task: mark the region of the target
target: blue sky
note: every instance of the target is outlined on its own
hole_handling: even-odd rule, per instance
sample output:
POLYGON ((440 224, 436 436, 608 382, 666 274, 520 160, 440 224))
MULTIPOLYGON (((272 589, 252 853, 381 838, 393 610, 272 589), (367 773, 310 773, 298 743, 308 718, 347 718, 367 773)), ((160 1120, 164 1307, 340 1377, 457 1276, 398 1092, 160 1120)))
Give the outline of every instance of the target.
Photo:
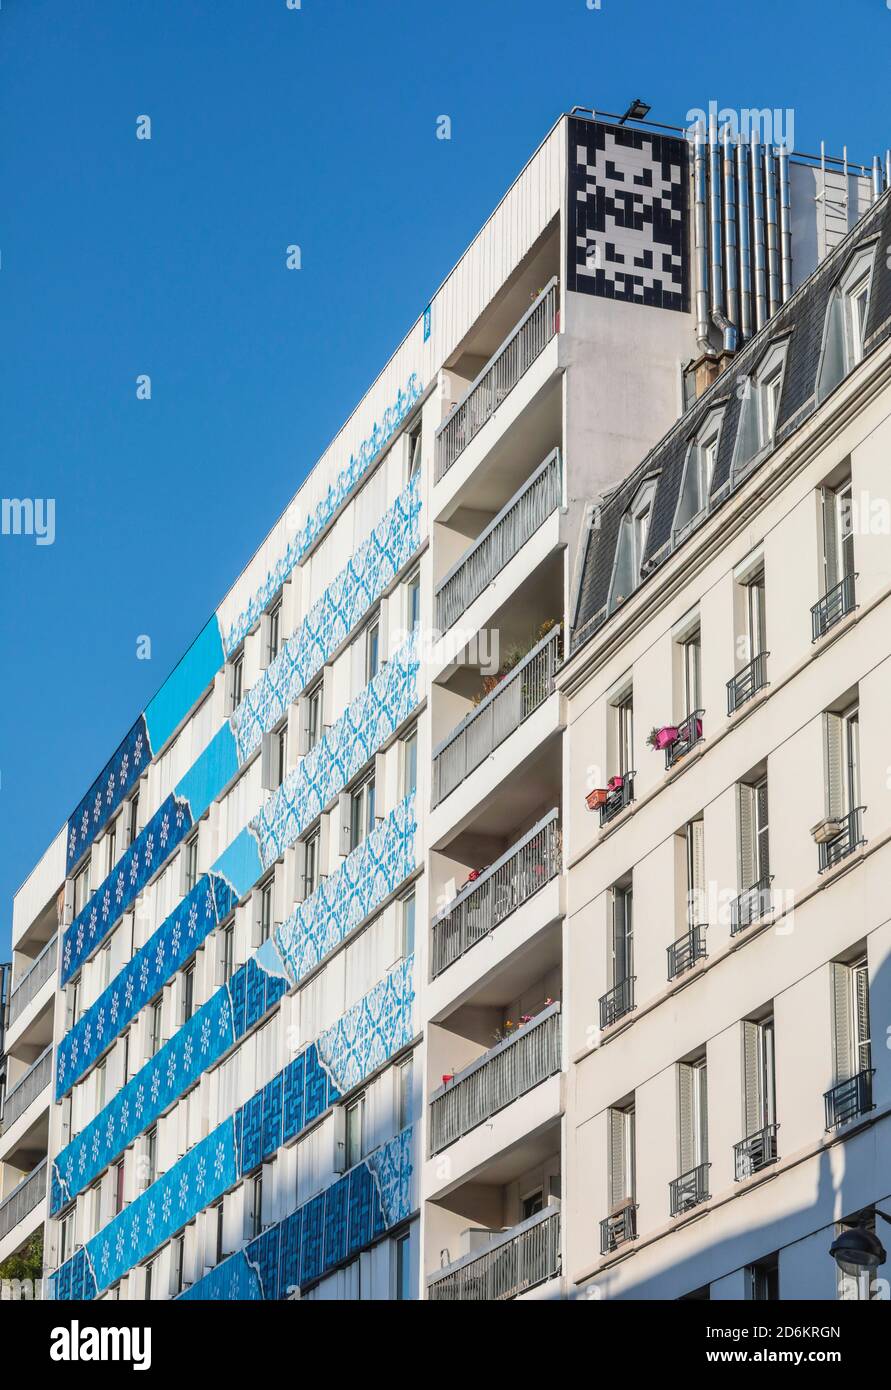
POLYGON ((304 0, 296 11, 283 0, 4 0, 0 12, 0 178, 5 195, 0 231, 0 287, 6 332, 0 386, 2 495, 56 499, 56 543, 0 535, 0 959, 7 953, 13 894, 134 719, 187 646, 331 437, 558 114, 577 103, 620 112, 637 95, 652 104, 652 118, 680 124, 697 105, 793 108, 796 146, 867 158, 891 142, 891 11, 883 0, 851 0, 846 4, 752 1, 731 25, 725 8, 650 0, 513 0, 304 0), (288 244, 302 246, 303 270, 284 269, 288 244), (136 400, 136 377, 151 374, 152 401, 136 400), (152 141, 136 140, 137 116, 151 116, 152 141), (450 142, 434 138, 442 113, 453 121, 450 142), (141 635, 151 637, 152 660, 136 659, 141 635))

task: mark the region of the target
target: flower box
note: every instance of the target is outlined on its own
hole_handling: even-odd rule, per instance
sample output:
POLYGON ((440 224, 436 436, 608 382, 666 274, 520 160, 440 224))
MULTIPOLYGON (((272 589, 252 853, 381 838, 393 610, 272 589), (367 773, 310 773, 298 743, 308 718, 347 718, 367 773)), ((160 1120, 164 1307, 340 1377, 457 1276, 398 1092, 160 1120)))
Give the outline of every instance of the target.
POLYGON ((648 741, 652 747, 658 751, 663 750, 678 740, 679 734, 678 727, 669 725, 653 730, 649 736, 648 741))
POLYGON ((609 779, 608 786, 608 791, 617 791, 624 785, 624 775, 615 775, 609 779))
POLYGON ((606 788, 598 788, 593 790, 586 795, 586 804, 590 810, 596 810, 606 803, 608 792, 606 788))

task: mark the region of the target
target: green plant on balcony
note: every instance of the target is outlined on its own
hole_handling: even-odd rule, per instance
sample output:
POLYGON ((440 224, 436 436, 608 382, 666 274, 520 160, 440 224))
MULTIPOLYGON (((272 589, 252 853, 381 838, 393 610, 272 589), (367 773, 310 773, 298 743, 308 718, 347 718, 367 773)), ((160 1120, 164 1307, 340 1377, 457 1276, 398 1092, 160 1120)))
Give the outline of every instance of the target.
POLYGON ((0 1264, 0 1282, 16 1280, 20 1281, 29 1280, 36 1281, 41 1279, 43 1270, 43 1229, 41 1228, 32 1235, 23 1247, 0 1264))
POLYGON ((550 632, 558 627, 562 632, 563 622, 552 618, 547 618, 531 636, 508 647, 497 672, 483 676, 481 689, 474 696, 472 702, 474 707, 480 704, 550 632))

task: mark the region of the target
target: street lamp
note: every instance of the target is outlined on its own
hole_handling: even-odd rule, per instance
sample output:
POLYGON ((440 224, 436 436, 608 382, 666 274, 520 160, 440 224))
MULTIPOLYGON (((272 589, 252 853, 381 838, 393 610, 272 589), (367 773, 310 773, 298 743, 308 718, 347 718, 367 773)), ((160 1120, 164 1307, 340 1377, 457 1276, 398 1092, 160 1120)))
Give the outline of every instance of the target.
POLYGON ((631 102, 624 114, 620 117, 619 124, 622 125, 629 119, 640 121, 644 120, 652 107, 638 98, 631 102))
MULTIPOLYGON (((864 1226, 855 1226, 844 1231, 835 1239, 829 1251, 843 1274, 855 1278, 864 1273, 871 1274, 888 1259, 886 1251, 878 1237, 864 1226)), ((875 1208, 875 1213, 891 1225, 891 1217, 875 1208)))

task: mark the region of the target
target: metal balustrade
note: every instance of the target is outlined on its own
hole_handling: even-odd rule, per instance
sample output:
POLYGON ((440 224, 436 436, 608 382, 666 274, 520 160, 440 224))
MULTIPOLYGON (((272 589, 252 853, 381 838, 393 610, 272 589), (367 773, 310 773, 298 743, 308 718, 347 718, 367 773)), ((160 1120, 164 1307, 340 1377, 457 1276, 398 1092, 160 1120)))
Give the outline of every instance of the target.
POLYGON ((31 1173, 26 1176, 0 1205, 0 1241, 45 1198, 47 1189, 47 1159, 43 1158, 31 1173))
POLYGON ((601 1029, 605 1029, 633 1010, 634 1006, 634 985, 636 977, 630 976, 621 981, 599 999, 601 1029))
POLYGON ((629 806, 634 801, 634 781, 636 774, 633 770, 623 774, 620 785, 608 792, 606 799, 599 809, 601 829, 629 806))
POLYGON ((563 494, 562 466, 559 450, 555 449, 541 464, 498 514, 437 586, 435 598, 436 625, 440 631, 447 631, 486 589, 545 521, 561 505, 563 494))
POLYGON ((526 655, 432 753, 432 806, 438 805, 547 699, 554 689, 554 677, 561 651, 561 631, 556 627, 526 655))
POLYGON ((558 331, 559 289, 555 276, 542 291, 480 374, 470 386, 451 414, 437 429, 435 448, 435 483, 442 479, 466 447, 483 427, 558 331))
POLYGON ((727 683, 727 711, 729 716, 736 712, 741 706, 767 685, 766 674, 766 660, 770 652, 761 652, 727 683))
POLYGON ((705 942, 706 924, 691 925, 687 931, 667 948, 668 970, 668 979, 673 980, 693 967, 697 961, 706 957, 706 946, 705 942))
POLYGON ((872 1079, 874 1075, 874 1069, 865 1069, 836 1085, 824 1094, 826 1130, 831 1131, 875 1109, 872 1097, 872 1079))
POLYGON ((600 1222, 601 1246, 601 1254, 606 1255, 614 1252, 622 1245, 637 1237, 636 1222, 637 1204, 630 1203, 600 1222))
POLYGON ((823 636, 837 623, 855 608, 855 581, 859 576, 855 573, 844 576, 842 580, 832 588, 811 608, 812 628, 812 641, 815 642, 823 636))
POLYGON ((818 857, 820 873, 840 862, 863 842, 861 817, 865 806, 853 809, 845 815, 837 819, 841 828, 838 833, 824 842, 818 844, 818 857))
POLYGON ((708 1179, 708 1172, 711 1165, 706 1161, 670 1182, 670 1212, 673 1217, 681 1215, 710 1198, 708 1179))
POLYGON ((10 995, 9 1006, 8 1027, 15 1021, 55 972, 57 963, 57 936, 53 936, 44 947, 26 973, 14 986, 10 995))
POLYGON ((12 1089, 8 1090, 4 1099, 2 1118, 0 1122, 0 1132, 7 1131, 49 1084, 52 1076, 52 1044, 50 1044, 15 1085, 12 1089))
POLYGON ((763 875, 756 883, 742 892, 731 902, 731 937, 747 928, 755 921, 769 913, 772 906, 772 898, 770 886, 772 875, 763 875))
POLYGON ((741 1181, 773 1163, 777 1160, 777 1124, 770 1124, 748 1136, 734 1146, 735 1181, 741 1181))
POLYGON ((666 770, 670 768, 685 755, 703 738, 703 718, 705 711, 700 708, 689 713, 678 725, 678 738, 665 748, 665 760, 666 770))
POLYGON ((428 1301, 504 1301, 512 1299, 529 1289, 559 1275, 561 1266, 560 1255, 560 1210, 550 1206, 501 1235, 495 1236, 484 1250, 456 1262, 428 1278, 428 1301))
POLYGON ((434 918, 432 925, 432 977, 436 977, 491 932, 561 871, 561 851, 558 810, 554 809, 493 864, 480 873, 474 881, 466 886, 448 906, 434 918))
POLYGON ((560 1003, 554 1003, 545 1008, 537 1017, 491 1049, 432 1095, 429 1110, 431 1155, 438 1153, 561 1069, 561 1026, 560 1003))

